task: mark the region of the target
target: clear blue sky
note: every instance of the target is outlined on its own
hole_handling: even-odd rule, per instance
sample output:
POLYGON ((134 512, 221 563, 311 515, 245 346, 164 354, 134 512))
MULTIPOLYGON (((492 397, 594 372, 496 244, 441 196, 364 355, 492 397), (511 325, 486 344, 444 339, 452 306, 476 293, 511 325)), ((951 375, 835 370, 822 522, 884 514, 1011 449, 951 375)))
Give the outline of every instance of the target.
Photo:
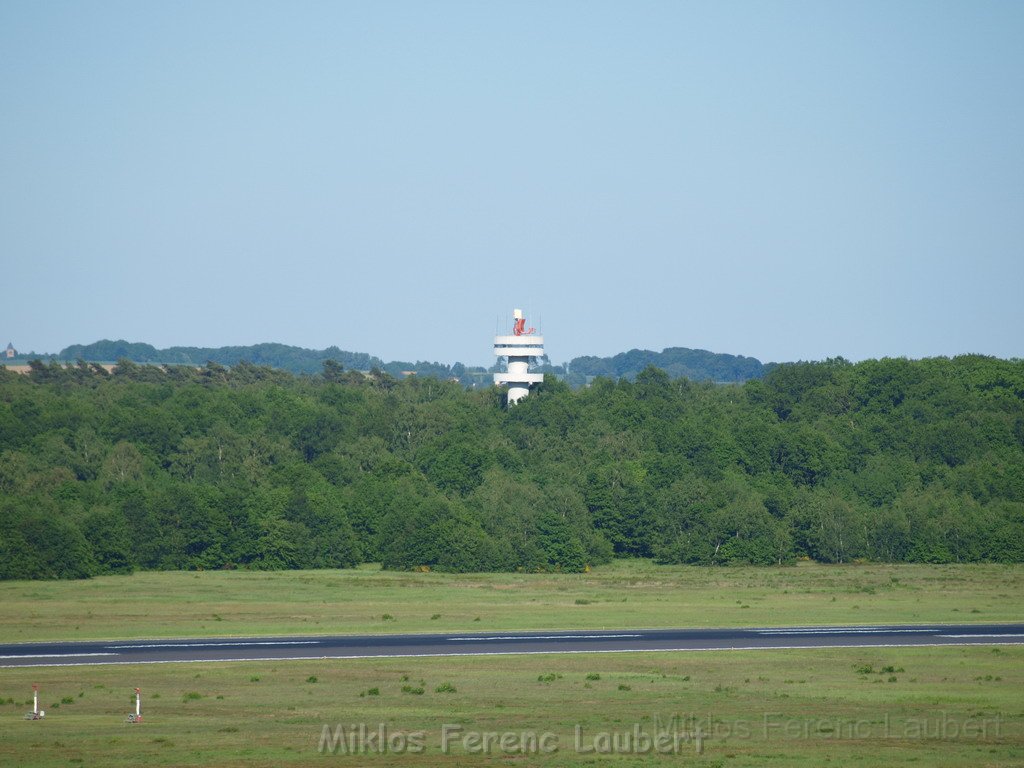
POLYGON ((541 319, 551 360, 681 345, 774 360, 982 354, 1024 357, 1024 1, 883 2, 558 2, 298 2, 6 0, 0 6, 0 343, 45 353, 107 337, 169 345, 219 346, 274 341, 317 348, 331 345, 393 359, 489 364, 496 321, 522 305, 532 325, 541 319))

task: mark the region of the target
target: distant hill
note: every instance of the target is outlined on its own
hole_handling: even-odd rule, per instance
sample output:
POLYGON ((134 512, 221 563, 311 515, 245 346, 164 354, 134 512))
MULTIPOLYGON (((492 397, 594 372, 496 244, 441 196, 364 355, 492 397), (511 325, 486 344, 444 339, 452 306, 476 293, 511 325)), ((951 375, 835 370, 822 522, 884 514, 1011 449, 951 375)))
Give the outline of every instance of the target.
MULTIPOLYGON (((92 344, 68 346, 57 356, 62 360, 112 363, 124 358, 137 363, 204 366, 209 361, 231 367, 241 361, 285 370, 298 374, 322 373, 324 360, 333 359, 349 370, 367 371, 377 367, 398 379, 412 371, 422 377, 457 379, 466 386, 490 385, 488 368, 430 362, 384 361, 366 353, 344 351, 335 346, 320 351, 276 343, 213 348, 181 347, 158 349, 149 344, 102 340, 92 344)), ((610 357, 583 356, 573 359, 566 365, 552 365, 545 359, 539 369, 562 377, 573 387, 584 386, 595 377, 632 379, 649 364, 661 368, 671 377, 725 383, 738 383, 763 377, 771 367, 754 358, 677 347, 658 352, 636 349, 610 357)))
POLYGON ((333 359, 349 370, 368 370, 374 367, 384 368, 384 364, 379 358, 363 353, 344 351, 335 346, 322 350, 315 350, 275 343, 214 348, 178 347, 158 349, 147 343, 132 343, 122 340, 114 341, 102 340, 92 344, 70 346, 61 351, 58 357, 63 360, 74 361, 80 359, 91 362, 115 362, 123 358, 139 363, 201 366, 211 361, 226 366, 231 366, 243 361, 258 365, 273 367, 300 374, 321 373, 324 360, 333 359))
POLYGON ((686 378, 697 381, 712 381, 722 383, 740 383, 753 379, 761 379, 774 364, 766 365, 754 358, 672 346, 660 352, 636 349, 605 358, 589 356, 575 358, 569 364, 569 375, 573 379, 602 376, 614 379, 624 378, 632 379, 647 366, 652 365, 665 371, 672 378, 686 378))

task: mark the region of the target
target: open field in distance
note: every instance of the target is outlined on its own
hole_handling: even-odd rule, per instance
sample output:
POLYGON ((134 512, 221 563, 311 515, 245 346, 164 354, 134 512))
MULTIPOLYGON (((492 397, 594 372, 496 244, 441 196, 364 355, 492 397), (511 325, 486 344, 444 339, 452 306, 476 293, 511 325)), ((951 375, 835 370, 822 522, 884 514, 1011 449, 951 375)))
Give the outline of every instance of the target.
POLYGON ((1024 618, 1024 566, 988 564, 958 565, 803 565, 782 568, 663 566, 640 560, 621 560, 584 574, 457 574, 390 572, 371 569, 265 572, 239 571, 195 572, 146 572, 81 581, 0 581, 0 643, 66 639, 112 639, 249 635, 425 632, 551 629, 760 626, 912 622, 1017 621, 1024 618))

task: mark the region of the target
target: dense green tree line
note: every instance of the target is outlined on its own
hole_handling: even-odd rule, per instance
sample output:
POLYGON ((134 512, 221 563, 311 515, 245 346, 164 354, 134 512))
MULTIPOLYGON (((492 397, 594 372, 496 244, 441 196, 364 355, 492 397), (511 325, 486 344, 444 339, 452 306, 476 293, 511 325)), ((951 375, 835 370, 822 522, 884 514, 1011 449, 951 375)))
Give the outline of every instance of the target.
POLYGON ((69 578, 142 569, 283 568, 343 567, 370 560, 397 569, 424 567, 448 570, 580 570, 615 556, 642 556, 680 564, 785 563, 803 556, 830 563, 863 559, 919 562, 1024 561, 1024 362, 970 356, 948 359, 804 363, 777 366, 761 380, 728 386, 690 382, 650 366, 631 380, 598 379, 576 392, 552 377, 517 406, 505 409, 499 389, 466 390, 457 383, 417 377, 400 380, 379 369, 367 377, 330 360, 317 376, 298 376, 260 366, 159 367, 122 361, 111 375, 96 365, 35 364, 25 377, 0 370, 0 578, 69 578))

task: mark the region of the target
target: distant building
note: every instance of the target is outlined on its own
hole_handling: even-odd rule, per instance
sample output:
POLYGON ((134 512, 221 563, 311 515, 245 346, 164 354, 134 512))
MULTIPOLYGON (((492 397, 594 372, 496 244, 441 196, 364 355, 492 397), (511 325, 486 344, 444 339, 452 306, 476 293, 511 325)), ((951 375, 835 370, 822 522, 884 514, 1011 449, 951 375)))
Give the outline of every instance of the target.
POLYGON ((10 341, 6 348, 6 357, 9 359, 15 358, 17 356, 17 352, 10 341))
POLYGON ((494 342, 495 356, 507 358, 507 371, 494 373, 493 380, 496 386, 508 384, 507 401, 511 406, 528 394, 531 386, 543 382, 543 373, 529 373, 530 360, 545 357, 543 335, 536 335, 536 328, 525 328, 525 318, 522 311, 518 308, 513 311, 514 322, 512 335, 496 335, 494 342))

